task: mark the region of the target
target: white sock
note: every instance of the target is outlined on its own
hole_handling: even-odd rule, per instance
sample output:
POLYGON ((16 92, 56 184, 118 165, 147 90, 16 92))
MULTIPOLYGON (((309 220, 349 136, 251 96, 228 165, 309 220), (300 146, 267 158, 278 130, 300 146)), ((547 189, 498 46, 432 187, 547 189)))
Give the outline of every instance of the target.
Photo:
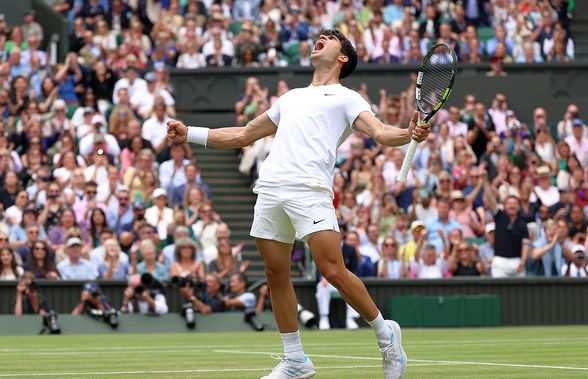
POLYGON ((303 360, 305 355, 303 349, 300 337, 300 330, 290 333, 280 333, 280 334, 284 348, 284 354, 285 358, 299 360, 303 360))
POLYGON ((370 321, 367 321, 374 331, 379 342, 380 341, 386 341, 389 339, 388 330, 387 332, 385 321, 380 311, 377 316, 374 320, 370 321))

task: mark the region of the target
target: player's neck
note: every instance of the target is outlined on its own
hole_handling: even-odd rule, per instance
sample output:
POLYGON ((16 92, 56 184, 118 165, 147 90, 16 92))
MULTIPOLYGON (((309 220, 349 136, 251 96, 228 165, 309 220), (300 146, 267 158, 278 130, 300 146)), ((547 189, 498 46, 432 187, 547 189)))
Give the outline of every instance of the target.
POLYGON ((336 84, 340 84, 339 77, 339 71, 336 66, 331 68, 326 67, 322 68, 315 68, 311 85, 316 86, 329 85, 336 84))

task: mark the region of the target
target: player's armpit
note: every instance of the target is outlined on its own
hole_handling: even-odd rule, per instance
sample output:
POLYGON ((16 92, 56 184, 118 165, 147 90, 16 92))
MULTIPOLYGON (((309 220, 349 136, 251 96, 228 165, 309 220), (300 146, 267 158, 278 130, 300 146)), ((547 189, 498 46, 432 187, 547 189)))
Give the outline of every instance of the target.
POLYGON ((208 141, 206 145, 221 148, 239 148, 247 146, 256 141, 264 137, 274 134, 278 127, 273 123, 267 114, 263 113, 257 117, 244 127, 234 127, 210 129, 208 136, 208 141))
POLYGON ((370 112, 366 111, 361 113, 356 119, 352 127, 357 131, 361 132, 369 136, 379 143, 386 146, 402 146, 410 142, 411 137, 408 129, 402 129, 392 126, 384 124, 370 112))

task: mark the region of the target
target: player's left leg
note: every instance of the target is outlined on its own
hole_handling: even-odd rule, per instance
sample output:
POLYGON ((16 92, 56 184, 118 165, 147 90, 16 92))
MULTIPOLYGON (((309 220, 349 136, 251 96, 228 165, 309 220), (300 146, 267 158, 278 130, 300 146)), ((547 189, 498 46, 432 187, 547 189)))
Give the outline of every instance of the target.
POLYGON ((307 237, 315 263, 321 273, 340 293, 345 300, 368 322, 375 332, 383 356, 385 376, 388 379, 395 379, 401 377, 406 367, 406 355, 401 345, 401 333, 399 325, 394 321, 384 319, 369 294, 365 286, 361 280, 347 269, 344 265, 339 233, 331 230, 322 230, 314 233, 307 237))

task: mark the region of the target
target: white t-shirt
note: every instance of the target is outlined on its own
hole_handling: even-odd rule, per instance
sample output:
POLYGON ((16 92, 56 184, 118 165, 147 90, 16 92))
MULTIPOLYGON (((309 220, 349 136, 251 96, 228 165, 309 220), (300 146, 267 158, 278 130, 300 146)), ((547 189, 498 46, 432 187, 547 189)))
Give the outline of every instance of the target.
POLYGON ((167 137, 167 132, 166 125, 168 120, 170 120, 166 115, 161 122, 155 115, 145 121, 142 126, 141 131, 141 136, 146 139, 155 147, 159 146, 167 137))
POLYGON ((537 197, 540 199, 542 204, 548 207, 550 207, 556 204, 560 201, 560 194, 558 189, 554 186, 550 186, 547 190, 543 190, 540 186, 535 186, 535 193, 531 194, 530 199, 531 203, 537 201, 537 197), (536 192, 536 197, 535 195, 536 192))
POLYGON ((278 127, 271 151, 260 172, 258 183, 254 192, 259 193, 266 189, 281 186, 304 186, 325 191, 332 195, 333 172, 335 165, 337 148, 353 131, 351 125, 362 112, 371 112, 369 104, 357 93, 339 84, 335 84, 294 89, 281 96, 266 113, 278 127))
MULTIPOLYGON (((586 271, 583 269, 578 269, 578 268, 575 264, 571 263, 569 277, 577 277, 586 278, 587 276, 586 271)), ((561 275, 565 277, 567 270, 567 265, 563 265, 561 269, 561 275)))
POLYGON ((439 257, 436 261, 434 265, 428 266, 423 263, 422 259, 417 263, 413 258, 411 261, 411 267, 413 271, 418 279, 442 279, 444 274, 447 270, 447 262, 443 258, 439 257))
POLYGON ((256 305, 256 298, 254 294, 250 292, 246 292, 236 297, 244 306, 244 310, 246 311, 250 311, 255 309, 256 305))

